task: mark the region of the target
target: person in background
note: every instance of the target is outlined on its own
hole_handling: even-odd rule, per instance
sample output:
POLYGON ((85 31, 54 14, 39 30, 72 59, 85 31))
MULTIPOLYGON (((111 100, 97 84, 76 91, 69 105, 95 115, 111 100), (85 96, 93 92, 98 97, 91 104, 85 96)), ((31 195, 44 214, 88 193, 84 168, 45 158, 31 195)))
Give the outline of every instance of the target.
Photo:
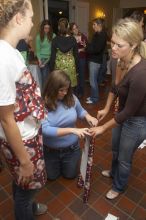
POLYGON ((32 21, 33 13, 32 5, 30 0, 7 0, 0 4, 0 149, 6 161, 8 167, 13 179, 13 188, 12 186, 14 204, 15 220, 33 220, 35 219, 34 215, 44 214, 47 210, 47 206, 33 201, 33 198, 37 191, 45 185, 46 181, 46 175, 42 143, 40 142, 41 138, 41 129, 40 131, 41 121, 44 117, 44 110, 43 103, 40 96, 40 90, 37 85, 28 69, 20 52, 16 48, 19 41, 27 38, 33 25, 32 21))
POLYGON ((40 26, 40 30, 36 37, 36 54, 38 61, 38 62, 40 69, 41 76, 40 77, 40 83, 42 90, 44 87, 44 85, 47 79, 49 72, 49 63, 51 52, 51 44, 54 37, 56 36, 54 32, 53 34, 52 26, 49 20, 43 20, 40 26))
POLYGON ((50 70, 52 71, 56 69, 63 70, 68 74, 71 80, 71 85, 74 91, 74 93, 76 93, 77 87, 77 74, 79 71, 79 63, 78 48, 77 43, 74 37, 72 36, 70 36, 70 29, 68 20, 65 18, 60 18, 58 22, 58 36, 55 37, 52 42, 51 56, 50 61, 50 70))
POLYGON ((98 122, 96 118, 92 117, 81 105, 77 97, 73 95, 71 85, 71 81, 68 75, 64 71, 60 70, 56 70, 51 72, 47 81, 43 96, 46 107, 48 111, 48 116, 46 120, 42 123, 42 127, 44 148, 44 153, 46 165, 47 172, 47 176, 49 180, 56 180, 60 175, 68 179, 72 179, 76 177, 78 173, 78 167, 80 160, 81 153, 79 143, 79 138, 83 138, 87 135, 90 135, 89 128, 76 128, 75 124, 76 124, 78 118, 86 120, 90 126, 96 126, 98 122))
POLYGON ((102 134, 110 128, 113 127, 112 134, 112 150, 113 154, 112 163, 111 169, 102 171, 102 175, 106 177, 113 177, 113 183, 112 187, 106 195, 107 199, 115 199, 119 194, 123 192, 128 182, 128 178, 130 174, 132 164, 132 160, 134 153, 143 140, 146 139, 146 69, 146 56, 142 52, 145 45, 143 41, 143 33, 142 29, 139 24, 131 19, 126 18, 118 21, 115 25, 112 30, 111 46, 112 50, 112 58, 118 59, 118 62, 115 62, 115 67, 113 64, 112 73, 112 88, 109 94, 105 107, 97 113, 97 117, 100 123, 109 112, 113 102, 115 107, 114 117, 102 125, 91 129, 91 133, 94 137, 98 136, 102 134))
POLYGON ((16 47, 20 52, 24 59, 26 65, 29 65, 29 61, 33 58, 34 58, 34 52, 31 44, 32 38, 31 36, 28 36, 27 39, 21 39, 18 43, 16 47))
POLYGON ((104 29, 104 19, 100 18, 97 18, 93 20, 93 29, 95 33, 94 34, 90 43, 87 44, 87 48, 86 49, 89 56, 88 55, 89 65, 89 78, 91 89, 91 94, 89 98, 88 96, 86 103, 89 104, 93 104, 98 102, 99 100, 99 99, 98 80, 100 68, 103 60, 103 56, 106 46, 107 39, 107 35, 104 29))
POLYGON ((26 65, 28 65, 28 58, 29 46, 27 42, 25 41, 27 40, 21 39, 18 43, 16 47, 20 52, 24 59, 26 65))
POLYGON ((139 23, 139 24, 143 29, 144 35, 144 39, 143 39, 145 43, 146 41, 145 26, 146 24, 144 24, 144 13, 141 11, 136 10, 134 11, 133 12, 130 16, 130 19, 131 17, 134 21, 139 23))
POLYGON ((130 16, 130 18, 132 18, 136 23, 137 21, 142 28, 144 25, 144 13, 141 11, 135 10, 135 12, 134 10, 130 16))
POLYGON ((87 38, 84 34, 80 32, 76 23, 75 22, 71 22, 73 23, 70 23, 70 29, 71 33, 75 38, 77 42, 78 47, 79 59, 79 68, 78 77, 78 81, 77 96, 80 98, 84 96, 85 77, 86 69, 87 65, 86 61, 87 61, 86 47, 87 43, 87 38))

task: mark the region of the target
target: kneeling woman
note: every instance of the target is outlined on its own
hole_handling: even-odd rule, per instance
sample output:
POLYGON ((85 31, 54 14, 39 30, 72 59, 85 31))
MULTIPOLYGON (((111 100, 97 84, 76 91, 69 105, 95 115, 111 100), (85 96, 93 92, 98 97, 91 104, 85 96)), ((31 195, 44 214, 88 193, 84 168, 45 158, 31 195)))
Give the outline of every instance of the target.
POLYGON ((49 76, 48 81, 45 88, 43 96, 46 107, 48 111, 48 115, 47 119, 43 122, 42 127, 43 131, 44 151, 48 179, 53 180, 57 179, 61 175, 65 178, 71 179, 76 177, 78 173, 78 167, 80 159, 81 154, 79 145, 78 138, 83 138, 87 135, 90 135, 88 128, 76 128, 75 125, 78 118, 83 119, 85 118, 90 126, 97 126, 97 119, 88 114, 86 110, 82 107, 77 97, 73 95, 71 87, 71 82, 69 77, 65 72, 60 70, 57 70, 52 72, 49 76))

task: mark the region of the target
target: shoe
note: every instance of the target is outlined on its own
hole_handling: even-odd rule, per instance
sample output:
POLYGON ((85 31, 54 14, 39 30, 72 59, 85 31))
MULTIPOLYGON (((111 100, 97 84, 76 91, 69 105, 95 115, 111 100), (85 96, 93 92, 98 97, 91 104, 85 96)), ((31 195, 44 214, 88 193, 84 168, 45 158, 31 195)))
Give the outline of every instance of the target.
POLYGON ((45 214, 47 212, 48 208, 45 204, 40 203, 36 203, 35 212, 34 210, 34 215, 38 216, 41 215, 45 214))
POLYGON ((86 103, 87 104, 93 104, 95 103, 91 100, 87 100, 86 103))
POLYGON ((87 97, 86 100, 91 100, 91 97, 87 97))
POLYGON ((112 189, 111 190, 110 189, 106 195, 106 198, 112 200, 118 197, 120 193, 115 191, 112 189))
POLYGON ((109 170, 104 170, 101 172, 102 176, 109 178, 111 177, 111 171, 109 170))
POLYGON ((86 104, 93 104, 93 101, 92 100, 88 100, 87 99, 86 104))

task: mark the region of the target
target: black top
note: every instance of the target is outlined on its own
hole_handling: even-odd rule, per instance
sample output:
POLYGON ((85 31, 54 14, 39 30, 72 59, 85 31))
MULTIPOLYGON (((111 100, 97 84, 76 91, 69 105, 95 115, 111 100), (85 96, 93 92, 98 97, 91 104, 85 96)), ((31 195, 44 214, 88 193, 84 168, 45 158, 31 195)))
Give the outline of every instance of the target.
POLYGON ((115 85, 116 64, 116 60, 113 61, 112 70, 112 78, 113 76, 112 88, 111 92, 112 92, 117 96, 119 97, 119 110, 115 115, 115 119, 117 123, 121 123, 128 119, 129 117, 136 116, 142 116, 146 117, 146 59, 142 58, 140 62, 138 63, 133 67, 132 67, 119 84, 115 85))
POLYGON ((79 60, 78 52, 78 48, 76 40, 73 36, 57 36, 52 40, 51 55, 49 64, 50 66, 50 71, 54 70, 55 65, 56 53, 58 48, 61 52, 65 53, 71 50, 72 48, 73 52, 73 55, 75 59, 76 68, 76 72, 78 72, 79 66, 78 60, 79 60))
POLYGON ((96 32, 93 36, 91 41, 87 46, 87 51, 89 55, 89 61, 90 61, 101 64, 102 62, 103 54, 105 50, 106 46, 107 39, 107 35, 105 31, 100 31, 102 32, 96 32))
POLYGON ((23 40, 20 40, 16 47, 20 52, 25 51, 27 51, 28 53, 29 49, 29 46, 26 42, 26 41, 22 39, 23 40))

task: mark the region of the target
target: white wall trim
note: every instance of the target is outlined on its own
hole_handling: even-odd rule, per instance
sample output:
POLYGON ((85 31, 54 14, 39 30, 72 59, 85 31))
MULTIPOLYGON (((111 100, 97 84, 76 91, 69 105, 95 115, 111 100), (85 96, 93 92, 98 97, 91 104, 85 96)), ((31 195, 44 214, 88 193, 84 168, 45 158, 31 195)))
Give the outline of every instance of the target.
POLYGON ((48 19, 48 0, 45 0, 45 19, 48 19))
POLYGON ((40 21, 44 20, 43 19, 43 13, 42 0, 38 0, 40 12, 40 21))

